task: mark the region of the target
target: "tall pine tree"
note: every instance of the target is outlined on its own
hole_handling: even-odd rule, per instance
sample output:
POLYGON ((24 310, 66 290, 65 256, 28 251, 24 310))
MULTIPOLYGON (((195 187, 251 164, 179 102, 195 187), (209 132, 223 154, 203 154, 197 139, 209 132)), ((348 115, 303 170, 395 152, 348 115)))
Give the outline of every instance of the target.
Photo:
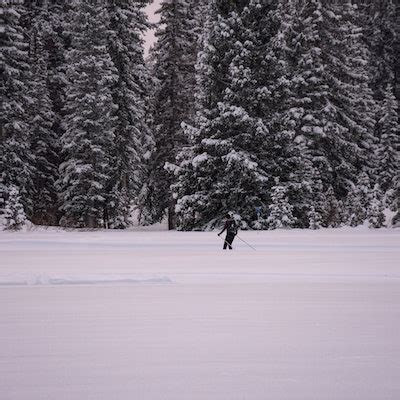
POLYGON ((188 135, 192 136, 192 144, 187 153, 189 160, 183 158, 177 171, 178 181, 174 188, 178 200, 177 209, 180 229, 205 228, 215 226, 227 211, 233 211, 240 216, 244 226, 254 225, 260 227, 255 211, 256 207, 265 206, 267 201, 268 175, 264 167, 268 161, 265 152, 268 142, 268 129, 260 113, 260 101, 254 101, 254 93, 261 84, 258 63, 260 38, 255 27, 259 28, 256 17, 270 11, 269 7, 263 7, 260 2, 251 3, 251 8, 245 7, 250 4, 245 1, 219 1, 212 4, 204 50, 200 57, 198 66, 199 78, 198 114, 194 126, 186 128, 188 135))
POLYGON ((115 197, 113 175, 113 166, 115 151, 116 107, 112 95, 112 87, 117 83, 117 71, 108 52, 109 20, 102 0, 75 0, 70 15, 70 32, 74 32, 71 48, 67 55, 68 68, 67 75, 69 83, 65 110, 66 116, 64 122, 66 131, 62 138, 62 142, 65 159, 60 169, 61 209, 63 213, 62 224, 68 226, 96 228, 106 225, 110 215, 114 216, 113 210, 117 205, 115 197))
POLYGON ((286 125, 294 132, 293 147, 298 149, 299 163, 298 172, 292 176, 293 188, 315 185, 307 197, 307 190, 294 191, 295 202, 299 202, 296 215, 300 221, 307 210, 301 205, 305 197, 311 199, 307 203, 322 214, 328 215, 323 208, 330 206, 324 194, 331 185, 338 200, 344 198, 358 174, 366 164, 372 150, 375 105, 369 86, 369 77, 367 68, 368 52, 362 41, 362 30, 357 24, 356 10, 349 1, 334 4, 321 0, 313 0, 299 3, 299 8, 291 32, 289 55, 290 64, 290 95, 285 105, 286 111, 286 125))
POLYGON ((183 122, 189 123, 193 120, 194 112, 195 76, 195 67, 198 49, 200 27, 202 15, 198 10, 204 10, 206 1, 202 0, 194 4, 188 0, 163 0, 158 11, 161 17, 156 33, 157 41, 152 51, 153 67, 153 75, 156 79, 153 103, 153 125, 156 147, 151 160, 151 167, 152 171, 147 188, 145 209, 143 214, 144 222, 153 222, 160 221, 164 216, 167 209, 169 229, 175 228, 175 202, 169 186, 174 182, 174 176, 165 168, 168 163, 174 163, 178 152, 188 143, 188 139, 181 126, 183 122))
POLYGON ((52 225, 57 224, 57 209, 58 201, 55 183, 58 177, 59 147, 59 138, 54 128, 56 117, 50 96, 49 85, 49 74, 48 70, 50 54, 46 44, 51 30, 49 18, 48 2, 32 2, 29 6, 26 17, 26 27, 29 38, 29 58, 31 74, 31 79, 29 83, 29 94, 32 100, 28 112, 30 116, 29 124, 32 136, 30 152, 35 155, 33 182, 33 187, 31 192, 32 202, 32 212, 31 219, 33 223, 52 225))
POLYGON ((29 115, 28 111, 31 104, 31 99, 28 95, 29 70, 28 59, 28 45, 21 19, 24 14, 23 0, 18 0, 11 2, 1 2, 0 16, 1 20, 0 43, 1 50, 0 55, 0 95, 2 100, 0 120, 0 210, 4 209, 6 201, 9 195, 8 188, 15 187, 21 197, 21 201, 28 215, 32 212, 31 192, 33 185, 32 178, 34 170, 34 158, 30 151, 31 134, 29 126, 29 115))
POLYGON ((377 124, 378 138, 379 142, 377 156, 377 165, 378 169, 377 173, 380 185, 383 192, 386 192, 395 186, 395 178, 396 174, 400 169, 400 126, 398 118, 398 103, 393 93, 393 87, 389 84, 386 88, 384 100, 382 102, 382 107, 380 108, 379 119, 377 124))
POLYGON ((113 189, 115 206, 109 211, 113 213, 111 217, 113 226, 118 227, 127 227, 131 203, 136 200, 144 184, 144 180, 147 174, 145 169, 153 143, 153 139, 148 124, 150 76, 144 61, 143 48, 143 34, 148 27, 143 8, 149 1, 125 0, 107 0, 107 8, 110 24, 109 51, 114 64, 118 72, 118 79, 111 89, 114 102, 118 107, 115 113, 116 123, 113 163, 113 177, 114 185, 113 189))

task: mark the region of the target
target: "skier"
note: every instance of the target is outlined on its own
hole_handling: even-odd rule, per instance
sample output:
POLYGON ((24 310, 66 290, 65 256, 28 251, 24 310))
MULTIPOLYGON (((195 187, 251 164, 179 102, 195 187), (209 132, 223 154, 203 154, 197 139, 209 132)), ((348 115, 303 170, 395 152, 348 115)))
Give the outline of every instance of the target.
POLYGON ((228 246, 231 251, 232 249, 232 243, 237 233, 237 226, 235 220, 231 217, 230 213, 226 215, 227 220, 226 221, 223 230, 217 235, 219 236, 226 230, 227 232, 223 247, 224 251, 228 246))

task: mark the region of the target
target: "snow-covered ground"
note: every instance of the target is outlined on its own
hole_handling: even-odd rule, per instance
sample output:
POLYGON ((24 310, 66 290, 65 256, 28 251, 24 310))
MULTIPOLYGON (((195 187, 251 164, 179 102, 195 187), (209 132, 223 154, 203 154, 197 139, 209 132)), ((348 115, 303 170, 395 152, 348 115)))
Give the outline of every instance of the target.
POLYGON ((146 231, 68 232, 41 230, 20 233, 0 232, 0 400, 342 400, 396 400, 400 398, 400 230, 341 229, 314 231, 241 232, 240 236, 255 247, 256 252, 237 239, 234 252, 221 252, 222 240, 213 233, 150 232, 146 231))

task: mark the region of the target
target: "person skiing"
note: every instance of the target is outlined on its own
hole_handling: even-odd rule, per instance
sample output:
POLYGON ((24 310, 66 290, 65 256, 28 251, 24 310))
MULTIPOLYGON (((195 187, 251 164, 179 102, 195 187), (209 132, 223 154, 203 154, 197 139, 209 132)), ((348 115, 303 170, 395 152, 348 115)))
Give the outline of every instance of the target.
POLYGON ((227 233, 224 242, 223 249, 225 250, 228 246, 231 251, 232 249, 232 243, 237 233, 237 226, 235 220, 230 216, 232 215, 228 214, 226 216, 227 219, 224 225, 223 230, 217 235, 219 236, 226 231, 227 231, 227 233))

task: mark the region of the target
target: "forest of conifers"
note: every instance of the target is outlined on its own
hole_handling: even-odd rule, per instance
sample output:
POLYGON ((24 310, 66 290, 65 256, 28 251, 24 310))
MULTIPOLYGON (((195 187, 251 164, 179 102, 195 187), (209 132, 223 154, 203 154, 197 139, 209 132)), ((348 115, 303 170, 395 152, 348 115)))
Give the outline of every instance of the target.
POLYGON ((169 227, 183 230, 212 229, 230 211, 245 229, 310 228, 367 225, 375 228, 395 224, 400 220, 399 113, 400 82, 400 8, 395 0, 163 0, 159 9, 160 21, 155 28, 157 40, 148 57, 144 56, 144 34, 150 26, 144 9, 150 0, 1 0, 1 48, 0 213, 9 228, 18 229, 28 220, 35 224, 83 228, 127 228, 133 212, 143 225, 168 219, 169 227), (393 218, 385 221, 385 210, 391 210, 393 218))

